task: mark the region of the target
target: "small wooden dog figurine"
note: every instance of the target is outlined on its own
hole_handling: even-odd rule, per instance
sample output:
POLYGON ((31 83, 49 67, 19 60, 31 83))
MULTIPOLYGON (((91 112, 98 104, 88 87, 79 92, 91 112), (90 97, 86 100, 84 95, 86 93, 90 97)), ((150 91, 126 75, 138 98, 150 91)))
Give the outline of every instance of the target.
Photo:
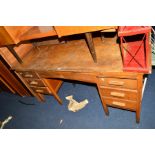
POLYGON ((83 108, 88 104, 88 100, 86 99, 80 102, 76 102, 78 101, 74 100, 72 94, 71 96, 67 96, 66 98, 68 101, 69 99, 68 110, 74 112, 78 111, 83 108))

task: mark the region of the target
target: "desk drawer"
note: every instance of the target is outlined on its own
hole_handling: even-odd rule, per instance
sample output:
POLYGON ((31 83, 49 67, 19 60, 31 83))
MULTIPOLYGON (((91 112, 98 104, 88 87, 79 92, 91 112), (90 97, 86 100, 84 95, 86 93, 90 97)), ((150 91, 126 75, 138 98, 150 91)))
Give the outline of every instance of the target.
POLYGON ((135 79, 131 79, 117 78, 106 78, 102 77, 104 78, 99 78, 99 85, 103 86, 114 87, 120 88, 133 89, 137 89, 137 80, 135 79))
POLYGON ((43 87, 45 86, 42 80, 38 79, 29 78, 25 78, 26 82, 27 81, 30 86, 34 86, 43 87))
POLYGON ((103 102, 104 100, 105 104, 113 107, 125 109, 132 110, 136 111, 137 105, 138 103, 134 101, 130 101, 119 99, 111 98, 103 97, 103 102))
POLYGON ((46 94, 51 94, 51 92, 48 87, 31 87, 33 90, 34 91, 37 93, 46 94))
POLYGON ((18 71, 19 74, 24 78, 39 78, 37 74, 35 72, 27 71, 18 71))
POLYGON ((128 100, 136 101, 138 96, 137 95, 137 91, 135 90, 128 91, 126 90, 115 89, 111 88, 106 88, 102 87, 100 88, 101 94, 101 96, 110 97, 123 99, 128 100))

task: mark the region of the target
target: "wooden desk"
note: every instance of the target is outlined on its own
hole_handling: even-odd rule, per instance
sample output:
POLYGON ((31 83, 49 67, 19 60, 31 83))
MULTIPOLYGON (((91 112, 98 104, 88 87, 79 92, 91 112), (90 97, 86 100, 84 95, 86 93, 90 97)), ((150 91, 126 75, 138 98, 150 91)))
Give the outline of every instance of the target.
POLYGON ((143 73, 138 73, 122 72, 122 62, 120 50, 119 46, 116 41, 116 37, 112 38, 108 38, 104 40, 104 47, 100 37, 98 38, 94 38, 94 42, 98 59, 97 64, 92 61, 90 53, 88 51, 87 45, 84 39, 71 41, 66 44, 45 46, 40 46, 39 51, 36 49, 32 49, 27 56, 23 59, 23 63, 21 64, 18 63, 13 66, 13 68, 18 76, 22 79, 29 89, 39 100, 43 100, 42 96, 37 92, 33 92, 26 78, 22 78, 27 74, 32 77, 38 76, 41 80, 47 84, 46 80, 55 78, 56 79, 65 79, 74 80, 96 84, 99 92, 104 110, 107 116, 109 114, 108 107, 109 106, 130 110, 136 112, 136 120, 138 123, 140 119, 141 97, 143 81, 143 73))

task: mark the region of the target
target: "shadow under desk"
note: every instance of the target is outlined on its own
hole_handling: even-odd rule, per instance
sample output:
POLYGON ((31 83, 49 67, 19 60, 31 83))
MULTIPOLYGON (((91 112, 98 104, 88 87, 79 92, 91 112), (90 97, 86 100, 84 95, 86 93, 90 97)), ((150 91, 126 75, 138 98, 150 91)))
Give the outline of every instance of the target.
POLYGON ((12 66, 16 73, 19 77, 25 84, 31 92, 38 100, 43 101, 44 99, 42 94, 51 94, 62 104, 61 100, 57 94, 57 92, 61 85, 63 79, 79 81, 91 83, 95 83, 97 86, 104 110, 106 115, 109 115, 108 106, 134 111, 136 112, 136 121, 139 122, 140 118, 141 96, 142 87, 143 83, 143 74, 134 72, 124 72, 122 69, 122 60, 119 45, 116 37, 110 38, 105 38, 103 42, 99 36, 93 39, 97 57, 97 63, 94 63, 86 43, 84 39, 74 40, 69 41, 65 44, 51 45, 47 45, 41 46, 34 48, 23 58, 23 64, 17 63, 12 66), (50 81, 50 79, 57 80, 54 82, 50 81), (35 89, 32 85, 36 84, 35 89))

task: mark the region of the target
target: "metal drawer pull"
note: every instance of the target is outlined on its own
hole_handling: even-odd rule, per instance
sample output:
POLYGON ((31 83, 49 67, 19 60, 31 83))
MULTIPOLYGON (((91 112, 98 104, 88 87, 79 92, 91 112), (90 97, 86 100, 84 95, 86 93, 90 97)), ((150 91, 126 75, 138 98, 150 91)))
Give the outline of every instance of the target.
POLYGON ((113 101, 112 104, 120 106, 125 106, 125 103, 113 101))
POLYGON ((112 85, 123 86, 124 84, 124 82, 122 81, 109 81, 109 84, 112 85))
POLYGON ((124 97, 126 95, 124 93, 112 92, 110 94, 111 96, 120 97, 124 97))
POLYGON ((30 85, 38 85, 38 82, 36 81, 32 81, 31 80, 30 85))
POLYGON ((38 90, 40 89, 36 90, 36 92, 41 93, 45 92, 42 90, 38 90))
POLYGON ((34 76, 30 74, 25 74, 27 75, 23 75, 28 78, 32 78, 34 76))

